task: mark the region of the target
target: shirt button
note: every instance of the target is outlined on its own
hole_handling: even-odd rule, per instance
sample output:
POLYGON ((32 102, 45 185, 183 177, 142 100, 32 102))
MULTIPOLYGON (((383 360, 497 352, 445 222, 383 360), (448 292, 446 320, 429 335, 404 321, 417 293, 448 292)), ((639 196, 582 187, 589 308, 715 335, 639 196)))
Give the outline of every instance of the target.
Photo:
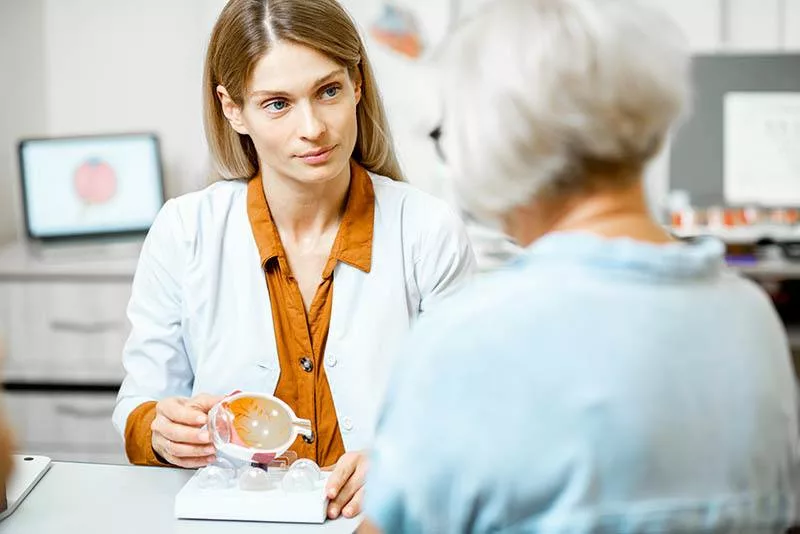
POLYGON ((344 417, 342 421, 342 425, 346 432, 347 431, 351 431, 354 427, 353 420, 349 417, 344 417))
POLYGON ((313 362, 308 357, 304 357, 299 360, 301 366, 304 371, 309 373, 313 371, 313 362))
POLYGON ((328 356, 327 354, 325 361, 327 366, 330 367, 335 367, 338 362, 338 361, 335 355, 331 354, 329 354, 328 356))
POLYGON ((303 441, 307 444, 313 444, 315 440, 315 434, 312 432, 310 436, 303 435, 302 437, 303 441))

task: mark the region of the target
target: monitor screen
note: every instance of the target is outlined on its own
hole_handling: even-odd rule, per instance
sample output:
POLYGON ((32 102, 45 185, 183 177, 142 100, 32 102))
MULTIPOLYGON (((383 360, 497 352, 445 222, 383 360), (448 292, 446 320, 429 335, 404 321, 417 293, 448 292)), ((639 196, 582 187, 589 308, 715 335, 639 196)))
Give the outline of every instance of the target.
POLYGON ((42 240, 146 233, 164 201, 163 182, 158 140, 154 134, 121 134, 47 139, 26 139, 19 143, 19 156, 26 229, 29 237, 42 240))

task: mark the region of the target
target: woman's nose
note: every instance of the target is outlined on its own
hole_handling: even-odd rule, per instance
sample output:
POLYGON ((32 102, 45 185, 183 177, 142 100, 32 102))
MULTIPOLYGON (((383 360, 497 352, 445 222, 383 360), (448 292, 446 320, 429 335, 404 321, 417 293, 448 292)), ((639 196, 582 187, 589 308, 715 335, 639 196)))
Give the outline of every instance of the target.
POLYGON ((317 139, 323 135, 326 130, 326 126, 324 122, 319 116, 313 105, 303 105, 301 111, 302 117, 300 127, 300 134, 303 138, 310 139, 317 139))

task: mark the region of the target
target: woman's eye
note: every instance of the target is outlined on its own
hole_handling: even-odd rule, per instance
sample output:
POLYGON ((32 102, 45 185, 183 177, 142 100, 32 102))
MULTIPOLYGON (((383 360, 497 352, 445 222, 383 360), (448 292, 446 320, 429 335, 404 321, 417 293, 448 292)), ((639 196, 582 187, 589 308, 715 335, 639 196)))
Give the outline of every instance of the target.
POLYGON ((268 103, 264 106, 268 111, 275 112, 280 112, 286 109, 288 104, 284 101, 276 100, 278 101, 272 101, 268 103))
POLYGON ((336 86, 330 86, 323 91, 323 96, 327 97, 328 98, 332 98, 338 95, 341 89, 340 87, 336 86))

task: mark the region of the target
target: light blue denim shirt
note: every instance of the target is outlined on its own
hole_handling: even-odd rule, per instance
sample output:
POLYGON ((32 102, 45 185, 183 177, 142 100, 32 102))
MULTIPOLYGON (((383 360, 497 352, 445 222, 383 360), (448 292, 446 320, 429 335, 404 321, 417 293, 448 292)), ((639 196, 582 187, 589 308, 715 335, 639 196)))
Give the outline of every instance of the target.
POLYGON ((419 323, 398 356, 399 365, 379 424, 366 492, 366 514, 387 532, 521 532, 544 533, 778 532, 798 518, 799 451, 797 390, 786 335, 768 297, 756 285, 729 272, 724 266, 723 245, 714 239, 688 244, 651 245, 626 239, 607 240, 587 234, 552 234, 536 242, 506 269, 481 278, 419 323))

